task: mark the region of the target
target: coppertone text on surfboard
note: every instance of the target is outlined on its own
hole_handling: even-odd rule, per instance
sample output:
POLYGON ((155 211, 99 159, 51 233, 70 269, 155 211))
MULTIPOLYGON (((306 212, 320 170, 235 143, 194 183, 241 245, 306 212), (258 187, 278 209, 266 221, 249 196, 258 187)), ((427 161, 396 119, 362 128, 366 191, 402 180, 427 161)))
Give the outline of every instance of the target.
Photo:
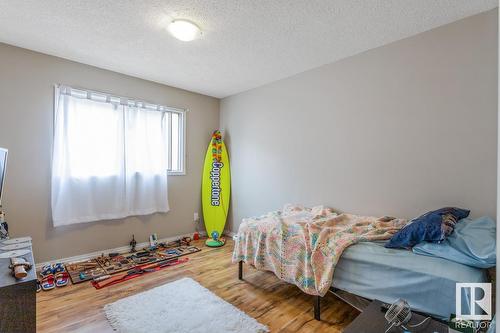
POLYGON ((212 169, 210 173, 211 185, 211 205, 214 206, 219 206, 220 204, 220 194, 221 190, 220 185, 220 172, 222 167, 224 166, 222 162, 214 161, 212 164, 212 169))

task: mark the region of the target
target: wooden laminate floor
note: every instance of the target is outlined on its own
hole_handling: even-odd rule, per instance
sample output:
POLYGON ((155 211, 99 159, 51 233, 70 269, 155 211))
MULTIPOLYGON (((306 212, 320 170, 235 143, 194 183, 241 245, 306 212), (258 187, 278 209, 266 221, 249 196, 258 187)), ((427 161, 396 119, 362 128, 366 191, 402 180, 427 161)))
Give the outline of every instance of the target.
MULTIPOLYGON (((203 251, 190 255, 187 263, 172 267, 99 290, 94 289, 89 283, 68 286, 37 294, 37 332, 112 332, 103 313, 103 306, 117 300, 184 277, 190 277, 220 297, 269 327, 272 332, 341 332, 359 313, 348 305, 331 294, 327 295, 322 302, 322 322, 313 320, 313 297, 303 293, 296 287, 278 280, 273 273, 258 271, 244 264, 244 282, 237 279, 238 264, 231 264, 232 240, 227 243, 223 248, 206 248, 201 240, 193 244, 201 247, 203 251)), ((182 297, 181 289, 178 297, 182 297)))

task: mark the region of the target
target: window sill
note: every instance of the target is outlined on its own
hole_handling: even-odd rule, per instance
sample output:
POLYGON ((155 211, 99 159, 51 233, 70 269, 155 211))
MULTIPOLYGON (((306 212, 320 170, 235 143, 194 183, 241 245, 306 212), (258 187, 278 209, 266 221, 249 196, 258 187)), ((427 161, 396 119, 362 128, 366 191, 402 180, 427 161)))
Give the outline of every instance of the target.
POLYGON ((166 174, 169 176, 185 176, 186 174, 186 172, 184 171, 170 171, 166 174))

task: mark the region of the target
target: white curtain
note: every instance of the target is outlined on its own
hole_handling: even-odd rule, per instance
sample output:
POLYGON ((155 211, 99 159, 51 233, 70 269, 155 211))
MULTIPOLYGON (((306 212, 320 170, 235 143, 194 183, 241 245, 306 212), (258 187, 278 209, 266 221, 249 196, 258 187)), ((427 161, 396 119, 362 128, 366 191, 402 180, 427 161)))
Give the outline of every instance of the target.
POLYGON ((54 226, 58 226, 100 220, 121 218, 134 215, 144 215, 169 211, 167 184, 168 154, 168 117, 165 111, 152 110, 124 100, 77 90, 67 87, 57 87, 55 97, 54 139, 52 162, 52 214, 54 226))

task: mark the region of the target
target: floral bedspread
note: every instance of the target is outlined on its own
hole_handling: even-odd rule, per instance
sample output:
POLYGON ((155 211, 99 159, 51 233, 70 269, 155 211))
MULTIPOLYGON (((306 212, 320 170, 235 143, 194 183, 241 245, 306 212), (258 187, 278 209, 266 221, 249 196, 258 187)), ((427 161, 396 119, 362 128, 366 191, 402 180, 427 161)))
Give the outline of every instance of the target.
POLYGON ((407 220, 387 217, 380 218, 354 215, 345 213, 337 214, 334 210, 321 206, 310 208, 294 205, 285 205, 283 211, 274 211, 260 217, 243 219, 236 238, 233 256, 233 262, 244 261, 253 265, 258 269, 272 271, 282 280, 296 285, 307 294, 324 296, 332 284, 334 269, 344 250, 349 246, 358 242, 364 241, 387 240, 407 223, 407 220))

